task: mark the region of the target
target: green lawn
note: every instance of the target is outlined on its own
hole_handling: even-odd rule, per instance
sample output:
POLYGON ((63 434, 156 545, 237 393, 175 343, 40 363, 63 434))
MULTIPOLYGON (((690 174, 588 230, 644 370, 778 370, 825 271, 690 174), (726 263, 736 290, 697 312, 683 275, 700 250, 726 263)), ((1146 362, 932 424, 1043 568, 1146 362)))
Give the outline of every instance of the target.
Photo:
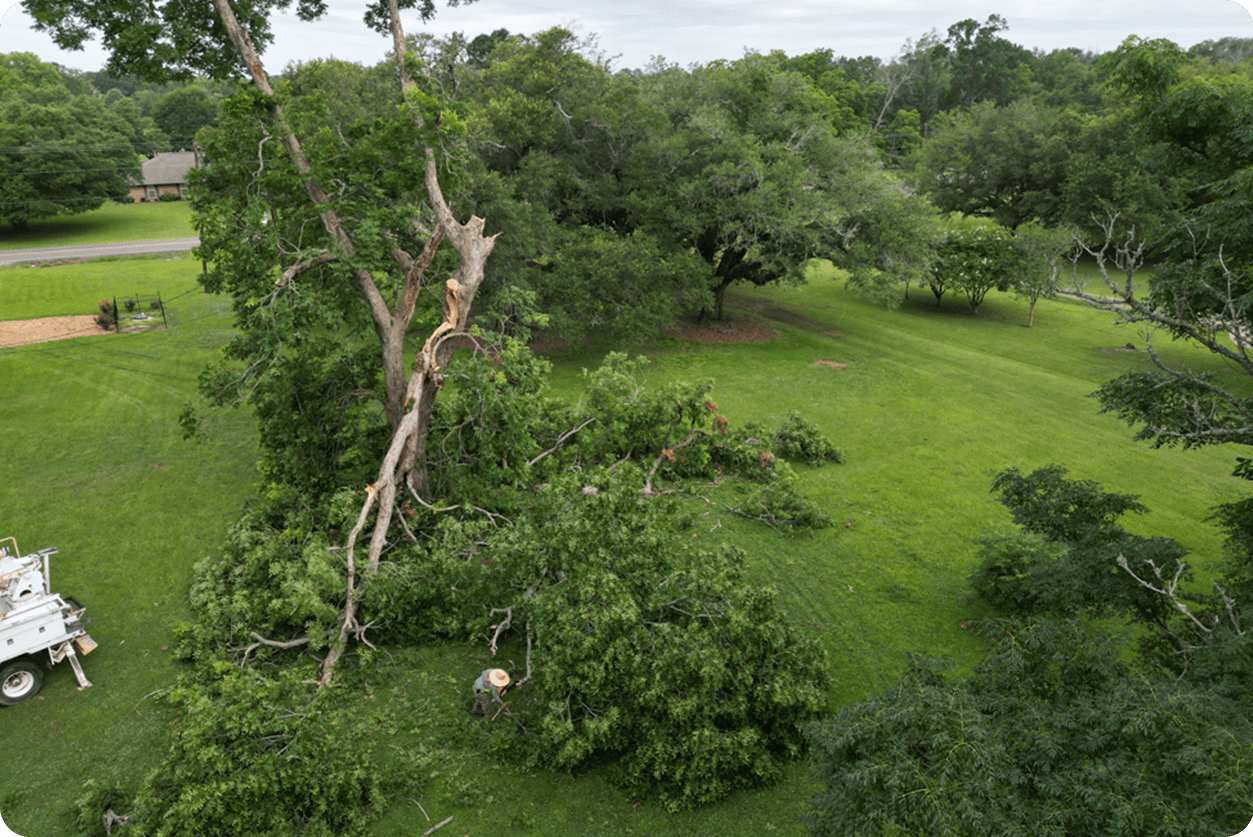
MULTIPOLYGON (((937 308, 933 297, 918 295, 895 312, 869 305, 818 273, 805 288, 744 291, 740 300, 764 302, 810 320, 802 325, 781 325, 785 338, 765 344, 692 348, 656 358, 657 379, 715 378, 714 399, 732 421, 754 419, 778 423, 798 407, 846 452, 848 463, 809 471, 805 489, 837 519, 837 527, 811 536, 781 540, 767 530, 720 516, 715 536, 731 530, 754 557, 757 578, 777 583, 793 616, 825 642, 834 663, 837 704, 853 701, 888 686, 902 669, 907 651, 918 650, 969 664, 981 649, 960 623, 976 614, 965 581, 974 564, 972 539, 1011 529, 1009 515, 989 493, 990 473, 1010 465, 1029 470, 1055 461, 1068 467, 1072 477, 1101 481, 1108 489, 1140 494, 1153 513, 1126 522, 1133 532, 1174 536, 1207 562, 1221 551, 1221 534, 1204 520, 1211 506, 1241 496, 1242 482, 1230 476, 1233 453, 1220 448, 1190 452, 1154 449, 1132 441, 1130 431, 1088 396, 1102 382, 1124 371, 1149 367, 1142 336, 1111 325, 1109 315, 1064 300, 1039 303, 1035 327, 1025 328, 1027 304, 1002 295, 988 298, 976 318, 961 299, 937 308), (818 365, 817 359, 846 363, 842 369, 818 365), (1119 350, 1131 341, 1142 351, 1119 350)), ((1209 354, 1163 340, 1154 342, 1167 360, 1226 372, 1209 354)), ((579 367, 593 366, 598 358, 576 354, 558 363, 557 377, 572 382, 579 367)))
POLYGON ((99 301, 117 299, 119 306, 126 297, 137 296, 144 308, 159 295, 166 302, 188 293, 199 294, 201 289, 196 278, 202 266, 186 254, 93 260, 71 266, 21 265, 0 270, 0 320, 15 320, 72 314, 97 314, 99 301))
MULTIPOLYGON (((982 648, 961 623, 978 614, 964 582, 973 564, 972 538, 1010 528, 1009 517, 987 492, 992 471, 1012 464, 1027 469, 1055 461, 1111 490, 1138 493, 1153 513, 1129 523, 1139 533, 1173 535, 1206 562, 1218 555, 1221 537, 1204 519, 1210 506, 1241 495, 1229 450, 1157 450, 1132 442, 1129 430, 1087 397, 1100 383, 1126 370, 1146 367, 1141 335, 1111 326, 1109 315, 1066 301, 1041 301, 1033 328, 1026 328, 1026 302, 993 295, 975 318, 960 298, 939 307, 923 292, 893 312, 868 304, 817 270, 805 288, 740 291, 732 306, 762 309, 783 336, 769 343, 704 345, 674 341, 650 348, 655 380, 715 378, 714 399, 728 419, 778 421, 799 408, 846 452, 848 463, 812 470, 800 465, 805 490, 838 521, 834 529, 790 538, 711 508, 701 538, 734 540, 749 553, 753 578, 778 585, 788 618, 827 647, 836 683, 831 706, 853 702, 894 682, 911 650, 946 657, 965 667, 978 660, 982 648)), ((69 808, 86 778, 145 772, 175 719, 150 697, 176 675, 167 651, 173 623, 189 617, 185 598, 193 561, 216 550, 253 482, 254 439, 245 413, 219 415, 203 445, 183 442, 174 417, 195 395, 195 377, 230 335, 227 300, 191 292, 199 265, 191 261, 118 260, 103 267, 105 275, 138 276, 172 299, 173 328, 108 340, 82 339, 0 350, 0 483, 0 535, 15 535, 24 550, 57 545, 52 586, 87 603, 100 649, 83 660, 95 687, 77 694, 69 670, 54 669, 38 699, 0 712, 12 755, 0 777, 0 810, 9 826, 27 837, 70 834, 69 808)), ((420 793, 398 798, 373 831, 380 837, 413 837, 451 814, 455 821, 441 833, 482 835, 506 830, 548 835, 802 834, 798 819, 815 787, 801 764, 778 787, 741 793, 718 805, 672 817, 648 800, 628 798, 597 772, 577 776, 525 773, 477 755, 483 724, 466 712, 468 683, 486 658, 483 647, 398 648, 367 685, 415 728, 379 746, 437 747, 442 767, 420 793)), ((98 265, 0 269, 0 311, 83 314, 77 293, 94 306, 98 265)), ((567 398, 577 394, 579 369, 599 363, 601 352, 576 347, 554 355, 553 391, 567 398)), ((1209 356, 1163 340, 1163 355, 1198 368, 1222 369, 1209 356)))
MULTIPOLYGON (((0 725, 15 754, 0 778, 0 809, 8 825, 25 836, 72 834, 66 815, 84 780, 111 764, 146 765, 161 735, 149 694, 169 684, 174 673, 166 650, 175 624, 190 617, 186 596, 192 563, 215 550, 254 478, 255 433, 245 413, 223 415, 208 443, 185 443, 175 420, 185 403, 195 398, 197 374, 218 352, 230 326, 228 300, 192 292, 199 263, 119 260, 107 264, 120 274, 145 270, 149 289, 169 298, 170 329, 108 337, 87 337, 0 350, 0 483, 0 536, 14 536, 23 551, 58 546, 50 566, 53 590, 78 597, 87 607, 91 634, 101 645, 82 661, 93 687, 78 694, 68 666, 50 671, 41 694, 27 703, 0 711, 0 725)), ((71 286, 98 264, 36 268, 0 268, 0 307, 8 312, 11 298, 37 295, 31 285, 71 286)), ((79 305, 41 310, 44 314, 80 313, 79 305)))
POLYGON ((76 215, 45 218, 32 220, 25 231, 16 231, 7 226, 0 226, 0 250, 34 247, 44 247, 193 237, 197 233, 191 225, 191 208, 187 201, 129 204, 107 203, 99 209, 76 215))

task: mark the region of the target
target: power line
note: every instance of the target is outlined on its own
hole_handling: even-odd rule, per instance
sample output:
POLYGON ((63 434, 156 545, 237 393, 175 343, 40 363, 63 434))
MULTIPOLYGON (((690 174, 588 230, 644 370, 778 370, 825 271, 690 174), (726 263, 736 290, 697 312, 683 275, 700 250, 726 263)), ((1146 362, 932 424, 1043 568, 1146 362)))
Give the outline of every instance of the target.
POLYGON ((4 177, 70 173, 84 174, 88 173, 109 172, 116 172, 138 168, 138 164, 133 166, 118 166, 105 168, 85 169, 48 169, 17 171, 8 171, 0 167, 0 176, 4 177))
MULTIPOLYGON (((46 145, 0 146, 0 154, 45 154, 90 151, 127 151, 139 153, 135 143, 126 143, 124 144, 104 144, 46 145)), ((156 151, 158 144, 154 143, 148 144, 141 143, 138 147, 156 151)), ((166 145, 162 147, 168 152, 170 146, 166 145)))
POLYGON ((96 202, 112 200, 114 196, 99 196, 97 197, 89 197, 65 199, 35 199, 23 201, 0 201, 0 207, 15 207, 34 206, 44 204, 66 204, 80 202, 96 202))

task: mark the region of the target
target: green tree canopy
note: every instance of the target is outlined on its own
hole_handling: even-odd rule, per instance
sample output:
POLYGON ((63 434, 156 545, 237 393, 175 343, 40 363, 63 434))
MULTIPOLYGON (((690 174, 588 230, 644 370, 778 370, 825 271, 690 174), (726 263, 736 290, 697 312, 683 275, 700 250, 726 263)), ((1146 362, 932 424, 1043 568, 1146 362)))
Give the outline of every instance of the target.
POLYGON ((1029 51, 996 34, 1009 29, 1009 23, 1002 17, 993 13, 983 25, 972 19, 965 19, 949 27, 943 47, 950 60, 950 83, 942 104, 945 110, 964 107, 987 101, 1004 106, 1029 90, 1033 57, 1029 51))
POLYGON ((153 116, 156 123, 168 136, 171 150, 190 150, 194 144, 196 133, 202 128, 216 121, 219 105, 217 100, 203 88, 196 86, 190 86, 170 91, 161 97, 154 110, 153 116))
POLYGON ((14 54, 0 62, 0 219, 21 230, 33 219, 84 212, 100 207, 104 201, 125 194, 132 179, 138 176, 144 124, 128 122, 120 112, 95 96, 72 93, 62 82, 56 69, 25 54, 14 54))
POLYGON ((976 315, 985 297, 992 289, 1007 290, 1013 283, 1024 266, 1023 252, 1016 246, 1012 233, 993 223, 952 216, 947 221, 947 230, 943 238, 936 246, 936 253, 928 282, 939 306, 946 290, 957 289, 964 293, 976 315))
POLYGON ((882 297, 884 287, 897 284, 918 264, 918 252, 905 245, 907 238, 924 245, 933 240, 928 221, 934 213, 927 202, 910 194, 882 166, 870 142, 862 136, 840 137, 830 126, 831 97, 813 86, 806 76, 780 68, 774 57, 749 55, 739 61, 715 63, 686 72, 673 68, 643 78, 645 97, 662 108, 674 130, 648 143, 640 170, 650 186, 636 190, 637 211, 646 227, 695 251, 713 268, 714 315, 719 317, 727 289, 738 280, 758 285, 782 281, 801 281, 805 264, 812 258, 833 258, 851 269, 865 288, 882 297), (901 236, 875 235, 889 224, 901 236))
POLYGON ((1253 219, 1248 210, 1253 178, 1253 82, 1240 76, 1184 76, 1185 55, 1174 43, 1130 38, 1116 51, 1103 57, 1113 83, 1133 98, 1136 125, 1145 154, 1160 157, 1162 166, 1190 187, 1173 221, 1145 233, 1120 227, 1112 214, 1100 238, 1089 247, 1103 269, 1116 267, 1128 280, 1105 274, 1116 301, 1092 297, 1089 302, 1116 310, 1124 320, 1161 326, 1177 337, 1193 340, 1232 362, 1244 381, 1239 386, 1220 386, 1207 376, 1160 366, 1155 372, 1132 372, 1103 386, 1099 394, 1104 408, 1141 427, 1138 435, 1159 444, 1253 443, 1253 416, 1244 387, 1253 376, 1253 359, 1249 354, 1249 301, 1253 286, 1253 219), (1148 260, 1154 266, 1149 295, 1139 295, 1130 280, 1134 270, 1148 260))
POLYGON ((1197 833, 1234 834, 1247 824, 1253 781, 1243 766, 1253 754, 1253 735, 1244 706, 1187 683, 1135 674, 1120 658, 1119 644, 1072 621, 1042 620, 1024 624, 991 623, 983 631, 992 643, 988 655, 969 678, 945 676, 938 663, 915 661, 895 687, 811 727, 815 767, 823 789, 814 800, 809 822, 814 837, 856 837, 889 834, 960 834, 972 837, 1055 837, 1079 833, 1162 836, 1197 833))
POLYGON ((1073 145, 1082 125, 1074 114, 1056 110, 1024 98, 1002 107, 985 100, 965 110, 943 113, 931 122, 930 135, 911 160, 920 187, 943 210, 988 217, 1011 229, 1032 218, 1054 224, 1063 214, 1062 197, 1073 145))

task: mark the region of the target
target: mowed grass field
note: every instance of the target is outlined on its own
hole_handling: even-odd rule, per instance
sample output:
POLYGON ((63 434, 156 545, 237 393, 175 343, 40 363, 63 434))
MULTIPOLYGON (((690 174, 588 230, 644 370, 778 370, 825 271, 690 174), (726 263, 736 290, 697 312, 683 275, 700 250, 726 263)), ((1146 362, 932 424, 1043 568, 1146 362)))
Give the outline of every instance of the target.
MULTIPOLYGON (((653 380, 715 378, 714 400, 728 420, 778 422, 798 408, 845 452, 848 463, 813 469, 797 464, 805 492, 837 520, 835 528, 789 538, 710 506, 700 537, 735 542, 747 551, 754 580, 777 585, 790 621, 825 645, 834 675, 833 709, 877 692, 897 679, 911 651, 952 659, 962 669, 978 661, 983 647, 961 623, 979 615, 965 581, 975 562, 973 539, 1011 529, 1008 515, 988 493, 991 472, 1013 464, 1025 470, 1055 461, 1111 490, 1138 493, 1153 513, 1128 522, 1135 532, 1173 536, 1193 550, 1202 566, 1219 556, 1221 535, 1204 519, 1214 504, 1241 496, 1230 450, 1155 450, 1131 440, 1131 432, 1088 396, 1104 380, 1148 365, 1141 335, 1111 325, 1110 315, 1060 300, 1039 303, 1034 328, 1026 328, 1026 302, 993 295, 975 318, 959 297, 938 308, 928 292, 890 311, 851 295, 821 267, 803 288, 737 291, 733 313, 775 326, 782 336, 762 344, 708 344, 671 340, 639 347, 653 358, 653 380)), ((195 378, 231 334, 227 301, 195 291, 196 261, 147 262, 155 289, 171 300, 172 328, 142 334, 80 339, 0 350, 0 535, 15 535, 25 551, 53 545, 52 586, 87 603, 99 649, 83 660, 94 688, 78 693, 66 668, 52 670, 38 699, 0 711, 0 729, 10 746, 0 778, 0 814, 17 833, 32 837, 73 833, 69 812, 86 779, 147 773, 176 719, 152 697, 178 674, 167 650, 175 623, 190 618, 185 598, 194 562, 217 549, 254 481, 255 442, 246 412, 219 414, 204 444, 185 443, 174 420, 185 403, 196 401, 195 378)), ((804 834, 798 820, 814 788, 805 765, 796 766, 780 786, 738 794, 718 805, 676 816, 614 790, 603 774, 526 774, 478 755, 481 729, 466 712, 465 693, 486 652, 478 646, 454 644, 437 648, 397 650, 368 686, 413 725, 386 745, 441 748, 443 767, 415 797, 398 797, 373 833, 411 837, 453 814, 452 832, 474 835, 510 831, 548 835, 804 834)), ((92 265, 0 269, 0 312, 14 299, 40 297, 44 285, 74 287, 92 265)), ((552 393, 577 399, 580 370, 598 365, 602 351, 573 347, 553 354, 552 393)), ((1167 360, 1227 374, 1209 355, 1163 340, 1158 346, 1167 360)), ((121 278, 141 269, 139 260, 108 262, 121 278)))
MULTIPOLYGON (((729 419, 781 423, 791 409, 799 409, 845 451, 847 463, 810 470, 800 464, 805 494, 818 500, 838 522, 834 528, 807 536, 781 538, 763 527, 716 514, 711 537, 730 534, 750 551, 757 579, 777 584, 793 617, 823 641, 832 656, 837 705, 855 701, 893 683, 911 650, 973 664, 982 650, 961 623, 978 614, 965 580, 975 565, 975 538, 1012 531, 1009 515, 989 492, 992 472, 1012 465, 1026 471, 1054 462, 1068 467, 1072 478, 1097 480, 1111 491, 1138 493, 1152 513, 1125 521, 1132 532, 1176 537, 1205 565, 1221 554, 1222 535, 1205 520, 1212 505, 1242 496, 1243 482, 1230 476, 1235 453, 1219 448, 1186 452, 1133 442, 1131 430, 1089 396, 1101 383, 1126 371, 1151 368, 1142 334, 1112 325, 1111 315, 1058 299, 1039 303, 1034 327, 1026 328, 1027 305, 1006 295, 989 297, 975 317, 960 297, 937 308, 933 296, 918 292, 895 311, 869 305, 816 268, 807 286, 739 291, 737 305, 770 316, 785 336, 765 344, 680 347, 656 356, 656 379, 715 378, 714 400, 729 419)), ((1153 344, 1168 362, 1228 374, 1214 357, 1160 336, 1153 344)), ((578 367, 594 365, 595 358, 575 356, 557 362, 556 379, 572 394, 578 367)))
MULTIPOLYGON (((125 298, 135 296, 145 310, 159 296, 166 302, 178 302, 171 297, 201 292, 195 278, 202 265, 188 253, 135 257, 116 257, 86 261, 70 266, 15 266, 0 270, 0 320, 17 320, 68 315, 95 315, 102 300, 116 301, 121 307, 125 298)), ((120 307, 123 318, 128 313, 120 307)))
MULTIPOLYGON (((215 549, 253 480, 255 455, 254 432, 245 413, 223 415, 211 440, 199 445, 183 441, 176 419, 184 404, 195 397, 196 375, 218 353, 231 325, 226 299, 203 296, 196 282, 197 262, 184 261, 120 260, 104 263, 117 280, 143 274, 145 291, 160 292, 169 302, 170 329, 136 334, 93 336, 0 350, 0 536, 13 536, 24 553, 57 546, 50 565, 53 590, 78 597, 87 607, 90 633, 101 645, 82 661, 93 687, 77 693, 72 673, 64 664, 49 672, 39 696, 0 714, 0 733, 10 744, 0 776, 0 812, 19 835, 71 834, 67 810, 87 779, 108 765, 130 764, 141 770, 152 758, 155 738, 147 695, 171 683, 173 672, 166 651, 174 625, 191 617, 185 597, 192 563, 215 549)), ((86 275, 103 268, 98 264, 35 268, 0 268, 0 311, 24 310, 12 300, 64 296, 64 307, 28 309, 32 316, 84 313, 74 291, 86 275)))
POLYGON ((0 225, 0 250, 34 247, 46 247, 133 241, 184 238, 197 235, 191 224, 190 204, 185 201, 126 204, 107 202, 100 209, 78 215, 49 217, 31 221, 26 230, 17 231, 6 225, 0 225))

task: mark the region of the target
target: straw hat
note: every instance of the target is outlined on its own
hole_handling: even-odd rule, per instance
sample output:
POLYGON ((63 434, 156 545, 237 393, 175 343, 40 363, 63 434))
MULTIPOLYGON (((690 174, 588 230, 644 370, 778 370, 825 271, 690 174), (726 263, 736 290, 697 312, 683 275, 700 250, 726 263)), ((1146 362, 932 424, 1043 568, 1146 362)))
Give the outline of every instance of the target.
POLYGON ((488 681, 497 688, 503 688, 509 685, 510 681, 510 677, 507 672, 501 669, 491 669, 488 675, 488 681))

